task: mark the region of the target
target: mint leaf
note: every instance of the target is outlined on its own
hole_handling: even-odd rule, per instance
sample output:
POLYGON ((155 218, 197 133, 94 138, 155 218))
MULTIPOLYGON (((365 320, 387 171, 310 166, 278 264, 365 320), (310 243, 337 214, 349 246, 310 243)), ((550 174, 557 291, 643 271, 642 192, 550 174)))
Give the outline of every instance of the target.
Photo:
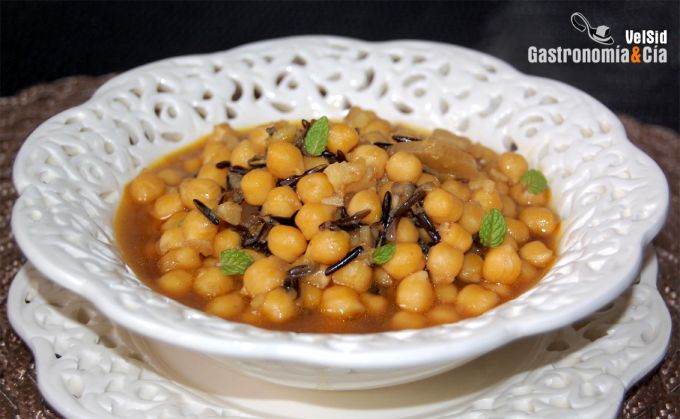
POLYGON ((479 233, 479 236, 481 244, 489 248, 493 248, 498 246, 503 242, 507 227, 504 217, 498 209, 492 208, 484 217, 482 221, 479 233))
POLYGON ((372 259, 375 264, 383 264, 387 262, 392 259, 396 252, 396 245, 392 243, 386 244, 376 249, 372 254, 372 259))
POLYGON ((520 178, 520 183, 525 186, 528 191, 534 195, 542 193, 548 186, 547 180, 543 174, 539 170, 531 169, 525 172, 520 178))
POLYGON ((318 156, 326 149, 328 143, 329 123, 327 117, 323 116, 317 120, 309 127, 304 140, 304 149, 309 155, 318 156))
POLYGON ((220 271, 226 275, 243 274, 246 270, 254 261, 252 257, 249 254, 238 249, 226 249, 221 252, 220 257, 220 271))

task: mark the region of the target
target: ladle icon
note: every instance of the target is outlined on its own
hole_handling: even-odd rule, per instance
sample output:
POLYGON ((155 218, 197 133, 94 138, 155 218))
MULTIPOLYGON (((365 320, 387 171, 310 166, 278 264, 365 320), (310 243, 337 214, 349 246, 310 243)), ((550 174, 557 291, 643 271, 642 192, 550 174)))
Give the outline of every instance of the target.
POLYGON ((596 28, 593 28, 583 14, 576 12, 571 15, 571 24, 580 32, 586 32, 591 40, 604 45, 612 45, 614 42, 612 35, 611 37, 609 26, 601 25, 596 28))

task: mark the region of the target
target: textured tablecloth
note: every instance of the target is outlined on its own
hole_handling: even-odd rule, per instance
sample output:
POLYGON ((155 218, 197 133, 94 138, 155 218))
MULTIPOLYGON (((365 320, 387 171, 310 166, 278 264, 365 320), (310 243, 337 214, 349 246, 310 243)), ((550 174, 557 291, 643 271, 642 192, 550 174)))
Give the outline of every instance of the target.
MULTIPOLYGON (((44 401, 38 392, 31 352, 10 327, 6 313, 7 294, 12 278, 26 260, 11 237, 10 216, 16 193, 11 182, 11 169, 16 153, 29 133, 50 116, 87 100, 98 86, 110 77, 99 77, 75 77, 32 87, 12 97, 0 97, 0 390, 0 418, 45 418, 60 417, 44 401)), ((628 116, 620 116, 631 140, 658 162, 668 178, 672 195, 668 221, 654 242, 660 265, 658 286, 671 312, 674 330, 669 349, 661 364, 627 393, 620 416, 626 418, 680 418, 680 334, 677 329, 680 324, 680 215, 680 135, 668 129, 643 124, 628 116)))

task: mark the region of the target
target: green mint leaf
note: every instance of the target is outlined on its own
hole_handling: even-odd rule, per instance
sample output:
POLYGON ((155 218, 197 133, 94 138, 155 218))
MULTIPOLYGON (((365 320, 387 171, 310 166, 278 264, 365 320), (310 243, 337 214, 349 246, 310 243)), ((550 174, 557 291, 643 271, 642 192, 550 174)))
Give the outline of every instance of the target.
POLYGON ((304 140, 304 149, 309 155, 318 156, 326 149, 328 143, 329 123, 327 117, 323 116, 317 120, 309 127, 304 140))
POLYGON ((543 192, 548 186, 547 180, 543 174, 539 170, 531 169, 525 172, 520 178, 520 183, 525 186, 528 191, 533 194, 539 194, 543 192))
POLYGON ((246 270, 254 261, 252 257, 249 254, 238 249, 226 249, 220 253, 220 271, 226 275, 243 274, 246 270))
POLYGON ((392 243, 386 244, 376 249, 372 254, 372 259, 375 264, 383 264, 389 261, 395 255, 396 251, 396 245, 392 243))
POLYGON ((507 227, 504 217, 498 209, 494 208, 487 212, 482 221, 479 233, 479 236, 481 244, 489 248, 493 248, 498 246, 503 242, 507 227))

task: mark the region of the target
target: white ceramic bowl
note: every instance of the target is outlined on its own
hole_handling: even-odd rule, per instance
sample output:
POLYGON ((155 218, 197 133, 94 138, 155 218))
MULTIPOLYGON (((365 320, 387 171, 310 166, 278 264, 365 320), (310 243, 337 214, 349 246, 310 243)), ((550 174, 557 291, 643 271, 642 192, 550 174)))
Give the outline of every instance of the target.
POLYGON ((609 110, 587 95, 561 83, 522 74, 493 57, 451 45, 414 41, 372 43, 337 37, 308 36, 260 42, 224 52, 163 60, 122 74, 102 86, 88 102, 57 115, 41 125, 25 142, 14 165, 14 182, 20 195, 13 211, 12 225, 17 241, 31 262, 49 278, 89 299, 111 319, 143 335, 204 353, 245 373, 286 385, 325 389, 359 389, 385 386, 411 381, 445 371, 515 339, 561 327, 583 317, 612 300, 630 284, 639 269, 643 248, 661 228, 668 204, 668 186, 655 162, 629 143, 621 124, 609 110), (145 166, 170 151, 190 143, 224 120, 239 128, 262 122, 323 116, 341 118, 352 103, 375 111, 388 120, 406 122, 425 128, 444 127, 501 151, 512 144, 549 178, 555 209, 563 220, 559 256, 553 268, 534 289, 479 317, 428 329, 360 335, 304 334, 269 331, 212 317, 162 296, 142 284, 122 261, 113 237, 112 221, 123 187, 145 166))

